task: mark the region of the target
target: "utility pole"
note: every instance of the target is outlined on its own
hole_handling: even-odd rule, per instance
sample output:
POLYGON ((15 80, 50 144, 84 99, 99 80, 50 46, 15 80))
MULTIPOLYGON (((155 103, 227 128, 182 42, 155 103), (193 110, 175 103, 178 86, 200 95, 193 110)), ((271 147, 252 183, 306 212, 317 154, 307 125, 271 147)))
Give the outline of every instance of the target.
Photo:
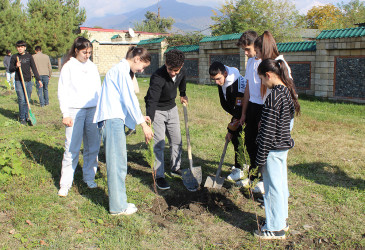
POLYGON ((158 13, 157 18, 160 19, 160 11, 159 0, 158 1, 157 5, 158 9, 158 13))

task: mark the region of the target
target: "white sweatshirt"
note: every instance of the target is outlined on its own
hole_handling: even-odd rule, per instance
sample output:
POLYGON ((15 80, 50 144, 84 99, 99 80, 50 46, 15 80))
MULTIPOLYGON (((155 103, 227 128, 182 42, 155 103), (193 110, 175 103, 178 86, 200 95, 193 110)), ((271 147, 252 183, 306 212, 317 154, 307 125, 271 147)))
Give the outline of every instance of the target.
POLYGON ((76 58, 72 57, 62 68, 58 84, 58 97, 63 118, 70 116, 69 109, 72 108, 85 108, 96 107, 98 99, 100 94, 101 86, 101 82, 99 73, 97 68, 95 64, 89 60, 87 62, 83 63, 79 61, 76 58))

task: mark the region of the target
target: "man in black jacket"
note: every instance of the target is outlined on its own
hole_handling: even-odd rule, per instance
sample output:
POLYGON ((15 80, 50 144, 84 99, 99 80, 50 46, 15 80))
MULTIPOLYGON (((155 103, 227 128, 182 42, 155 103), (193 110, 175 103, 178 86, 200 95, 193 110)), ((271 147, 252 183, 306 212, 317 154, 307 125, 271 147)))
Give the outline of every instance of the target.
POLYGON ((242 166, 238 163, 238 151, 239 141, 238 139, 242 130, 242 126, 240 125, 239 121, 241 117, 244 93, 247 82, 245 78, 241 76, 237 68, 231 67, 226 66, 220 62, 213 62, 209 69, 209 73, 211 78, 218 86, 218 90, 221 104, 222 108, 232 116, 231 121, 228 125, 227 129, 226 140, 231 141, 234 146, 235 154, 235 166, 232 167, 232 173, 227 177, 229 180, 236 181, 244 177, 245 176, 242 170, 242 166))
POLYGON ((28 107, 25 96, 25 91, 27 91, 28 100, 30 101, 32 90, 33 84, 31 80, 31 73, 30 68, 39 84, 40 87, 44 86, 41 81, 33 58, 30 54, 26 52, 26 43, 20 40, 16 43, 16 47, 19 53, 14 55, 11 58, 9 69, 10 72, 15 72, 15 86, 18 99, 19 111, 19 117, 21 124, 25 125, 29 119, 28 118, 28 107), (24 80, 24 84, 26 89, 24 89, 21 80, 20 72, 19 68, 21 67, 24 80), (17 58, 20 58, 18 63, 17 58))
POLYGON ((171 175, 176 176, 181 176, 181 172, 180 168, 181 162, 182 143, 178 110, 175 101, 177 94, 177 88, 179 88, 181 103, 188 103, 188 98, 186 95, 186 77, 185 70, 182 69, 185 57, 182 51, 174 49, 166 53, 166 63, 152 74, 150 81, 150 86, 145 97, 146 107, 146 114, 150 117, 153 122, 154 134, 154 152, 156 160, 155 161, 154 168, 156 172, 156 184, 159 189, 169 189, 170 187, 164 177, 164 158, 165 134, 168 138, 171 152, 170 165, 171 163, 171 175))

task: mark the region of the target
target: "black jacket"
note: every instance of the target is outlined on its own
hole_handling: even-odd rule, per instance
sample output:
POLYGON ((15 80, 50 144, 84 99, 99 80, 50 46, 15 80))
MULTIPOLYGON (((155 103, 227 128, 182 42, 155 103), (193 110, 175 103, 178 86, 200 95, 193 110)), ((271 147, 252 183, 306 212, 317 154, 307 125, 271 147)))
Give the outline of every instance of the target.
POLYGON ((17 60, 18 56, 21 63, 22 72, 24 79, 25 83, 31 81, 31 73, 30 69, 32 69, 32 71, 37 81, 41 80, 40 79, 34 60, 31 54, 30 54, 26 52, 26 53, 22 55, 18 54, 13 55, 11 58, 9 69, 10 72, 16 72, 15 76, 15 80, 17 81, 21 81, 19 70, 16 66, 17 60))
POLYGON ((243 77, 239 77, 233 84, 226 88, 226 99, 224 96, 223 91, 221 86, 218 86, 220 101, 222 108, 227 112, 234 118, 239 120, 241 118, 243 99, 244 95, 244 91, 239 91, 239 85, 240 81, 244 81, 243 77))
POLYGON ((179 88, 180 95, 181 97, 186 96, 186 72, 183 67, 180 72, 176 77, 175 82, 172 79, 168 73, 165 65, 164 65, 154 72, 150 79, 150 86, 145 97, 146 109, 146 115, 150 117, 153 122, 156 110, 169 110, 176 106, 175 100, 177 95, 177 88, 179 88))

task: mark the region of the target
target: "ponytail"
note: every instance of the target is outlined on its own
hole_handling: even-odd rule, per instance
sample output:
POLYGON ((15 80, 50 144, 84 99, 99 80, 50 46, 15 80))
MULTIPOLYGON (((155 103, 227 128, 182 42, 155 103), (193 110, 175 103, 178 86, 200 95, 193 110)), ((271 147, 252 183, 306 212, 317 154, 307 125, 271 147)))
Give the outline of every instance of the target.
POLYGON ((283 60, 265 59, 260 64, 258 68, 258 74, 260 75, 264 75, 268 72, 272 72, 279 76, 281 80, 288 89, 291 95, 295 108, 295 109, 297 116, 300 112, 300 105, 298 100, 298 96, 295 90, 295 85, 292 79, 291 77, 290 79, 289 73, 284 61, 283 60))
POLYGON ((151 62, 151 56, 147 49, 140 47, 131 46, 128 50, 126 55, 126 59, 131 59, 137 56, 139 56, 142 61, 145 62, 151 62))

